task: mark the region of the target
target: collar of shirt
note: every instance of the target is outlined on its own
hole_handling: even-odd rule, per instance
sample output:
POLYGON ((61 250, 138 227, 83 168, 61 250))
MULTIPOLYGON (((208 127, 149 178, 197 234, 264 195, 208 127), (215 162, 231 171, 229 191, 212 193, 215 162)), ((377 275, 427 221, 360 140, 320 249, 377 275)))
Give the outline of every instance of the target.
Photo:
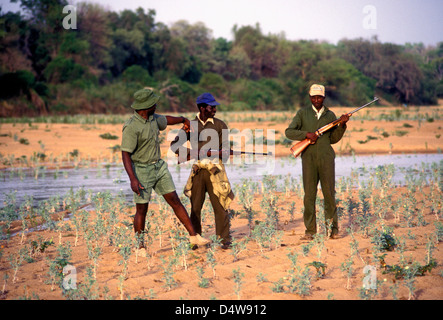
POLYGON ((316 115, 317 119, 320 119, 321 116, 325 110, 325 108, 323 105, 322 107, 318 112, 317 110, 312 104, 312 109, 313 109, 316 115))
POLYGON ((144 123, 149 122, 147 121, 152 121, 154 117, 154 115, 153 114, 148 117, 148 119, 143 118, 138 112, 134 111, 135 118, 144 123))
POLYGON ((205 121, 207 122, 204 122, 200 119, 199 114, 201 113, 197 113, 197 118, 203 126, 209 121, 210 122, 213 124, 214 124, 214 120, 213 118, 209 118, 205 121))

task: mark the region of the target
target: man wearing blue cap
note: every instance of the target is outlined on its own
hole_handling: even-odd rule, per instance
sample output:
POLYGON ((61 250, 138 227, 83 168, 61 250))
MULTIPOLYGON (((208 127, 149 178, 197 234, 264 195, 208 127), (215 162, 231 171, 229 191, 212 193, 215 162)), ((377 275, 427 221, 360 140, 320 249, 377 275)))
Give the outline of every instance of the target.
MULTIPOLYGON (((165 130, 168 125, 184 123, 184 130, 189 129, 190 124, 189 120, 183 117, 164 116, 156 114, 156 105, 160 97, 154 94, 152 90, 146 88, 135 92, 134 97, 134 102, 131 106, 135 114, 123 125, 122 142, 121 147, 123 164, 128 175, 136 207, 136 213, 134 219, 134 230, 137 235, 141 235, 144 230, 146 216, 153 188, 158 194, 163 196, 166 201, 172 208, 174 212, 190 234, 190 241, 192 245, 203 245, 210 242, 196 233, 187 213, 178 196, 166 162, 161 159, 159 136, 160 131, 165 130)), ((142 241, 140 241, 138 250, 140 255, 147 255, 142 241)))
POLYGON ((216 111, 219 104, 211 93, 204 93, 195 99, 199 112, 191 123, 191 132, 186 134, 186 141, 190 141, 191 149, 181 146, 184 141, 180 140, 180 136, 184 136, 184 132, 179 132, 179 134, 171 144, 171 150, 175 152, 180 157, 184 154, 188 159, 193 158, 197 160, 193 165, 190 176, 184 190, 185 195, 189 197, 191 202, 191 221, 197 233, 201 234, 202 230, 201 221, 201 210, 205 200, 205 194, 208 193, 214 211, 215 219, 216 235, 220 237, 222 241, 222 248, 227 249, 231 245, 230 228, 230 220, 227 210, 230 203, 234 197, 226 172, 223 162, 229 157, 230 144, 229 141, 229 131, 226 123, 215 117, 216 111), (209 150, 219 151, 219 156, 210 156, 209 150))

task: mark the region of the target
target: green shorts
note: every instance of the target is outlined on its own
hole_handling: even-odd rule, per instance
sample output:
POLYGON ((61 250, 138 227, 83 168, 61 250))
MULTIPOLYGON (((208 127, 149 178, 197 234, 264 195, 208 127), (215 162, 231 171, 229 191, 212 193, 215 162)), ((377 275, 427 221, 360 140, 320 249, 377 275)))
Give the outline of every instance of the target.
POLYGON ((176 190, 172 177, 168 169, 168 166, 166 162, 160 159, 159 161, 153 164, 134 164, 134 171, 136 176, 140 183, 144 188, 140 190, 140 195, 134 193, 134 202, 140 204, 145 203, 149 203, 151 196, 152 190, 153 188, 158 195, 164 195, 172 192, 176 190))

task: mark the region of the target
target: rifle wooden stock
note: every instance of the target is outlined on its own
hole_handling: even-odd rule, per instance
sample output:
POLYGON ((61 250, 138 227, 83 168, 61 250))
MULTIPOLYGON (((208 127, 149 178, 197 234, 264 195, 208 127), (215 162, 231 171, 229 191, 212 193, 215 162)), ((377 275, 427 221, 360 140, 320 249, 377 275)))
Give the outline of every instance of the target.
POLYGON ((290 150, 294 157, 298 157, 311 143, 311 140, 309 139, 305 139, 297 143, 290 148, 290 150))
MULTIPOLYGON (((290 150, 294 157, 298 157, 310 144, 315 144, 309 139, 307 138, 297 143, 290 148, 290 150)), ((336 126, 340 123, 339 119, 336 120, 318 129, 315 133, 319 138, 322 135, 327 131, 336 126)), ((362 106, 355 109, 347 114, 348 116, 352 116, 352 114, 375 102, 380 99, 376 97, 373 98, 375 99, 371 101, 362 106)))

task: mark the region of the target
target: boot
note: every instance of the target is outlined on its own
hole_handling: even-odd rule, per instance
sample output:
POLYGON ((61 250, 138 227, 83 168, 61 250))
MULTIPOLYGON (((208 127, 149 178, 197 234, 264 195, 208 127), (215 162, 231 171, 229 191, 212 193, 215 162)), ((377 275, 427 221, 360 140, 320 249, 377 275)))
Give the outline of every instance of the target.
POLYGON ((202 246, 210 243, 210 241, 200 236, 200 234, 196 234, 196 236, 190 236, 190 241, 191 245, 198 245, 202 246))

